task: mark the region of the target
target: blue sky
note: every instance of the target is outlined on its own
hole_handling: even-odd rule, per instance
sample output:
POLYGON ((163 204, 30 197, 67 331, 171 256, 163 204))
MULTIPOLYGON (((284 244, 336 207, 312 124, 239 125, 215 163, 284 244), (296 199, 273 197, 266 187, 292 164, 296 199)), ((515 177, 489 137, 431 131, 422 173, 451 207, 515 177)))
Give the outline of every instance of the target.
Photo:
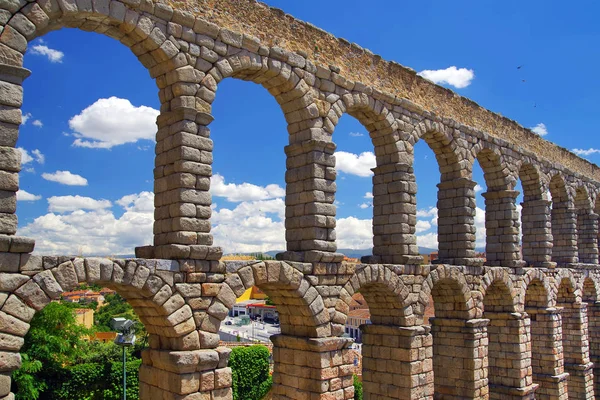
MULTIPOLYGON (((101 35, 63 28, 31 43, 24 65, 33 72, 25 82, 23 112, 26 117, 18 143, 25 155, 18 204, 19 234, 35 237, 40 254, 132 254, 135 246, 152 243, 152 201, 155 118, 159 110, 158 89, 143 66, 123 44, 101 35)), ((422 2, 356 1, 271 1, 267 3, 393 60, 427 75, 487 108, 508 116, 564 148, 586 150, 583 155, 596 164, 600 159, 600 136, 595 133, 600 83, 596 70, 600 55, 600 29, 595 19, 600 6, 590 1, 568 3, 534 1, 524 2, 426 1, 422 2)), ((285 120, 276 102, 261 86, 231 79, 221 82, 213 108, 215 120, 210 126, 215 146, 212 189, 215 206, 213 222, 214 241, 228 252, 266 251, 284 248, 284 190, 285 156, 282 148, 288 143, 285 120)), ((371 178, 369 168, 374 166, 373 147, 365 129, 350 116, 343 116, 333 136, 338 148, 338 247, 365 249, 371 244, 371 178)), ((418 244, 432 248, 436 246, 436 185, 440 179, 435 158, 425 143, 416 145, 415 168, 418 186, 418 244)), ((480 208, 477 219, 479 247, 484 243, 484 215, 480 208)), ((486 186, 480 169, 476 167, 474 177, 483 193, 486 186)), ((478 195, 477 206, 483 208, 483 199, 478 195)))

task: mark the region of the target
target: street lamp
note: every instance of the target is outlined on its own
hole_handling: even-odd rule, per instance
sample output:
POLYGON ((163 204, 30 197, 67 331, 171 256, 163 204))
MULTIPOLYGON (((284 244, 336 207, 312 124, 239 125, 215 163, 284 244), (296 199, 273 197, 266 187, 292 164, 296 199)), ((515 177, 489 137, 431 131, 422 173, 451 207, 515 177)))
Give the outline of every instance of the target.
POLYGON ((115 344, 122 347, 123 359, 123 400, 126 400, 126 347, 134 345, 136 337, 135 334, 134 325, 138 322, 119 317, 111 319, 111 327, 118 332, 117 336, 114 341, 115 344))

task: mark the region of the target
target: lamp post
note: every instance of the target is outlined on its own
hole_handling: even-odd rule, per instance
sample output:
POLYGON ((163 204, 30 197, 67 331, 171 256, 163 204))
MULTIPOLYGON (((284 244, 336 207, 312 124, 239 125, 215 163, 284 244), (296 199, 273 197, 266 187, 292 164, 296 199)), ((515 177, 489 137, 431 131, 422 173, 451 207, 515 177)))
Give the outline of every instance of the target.
POLYGON ((126 347, 134 345, 136 337, 135 336, 134 325, 138 322, 119 317, 117 318, 111 318, 111 327, 118 332, 117 336, 114 341, 117 345, 122 347, 123 361, 123 400, 126 400, 126 347))

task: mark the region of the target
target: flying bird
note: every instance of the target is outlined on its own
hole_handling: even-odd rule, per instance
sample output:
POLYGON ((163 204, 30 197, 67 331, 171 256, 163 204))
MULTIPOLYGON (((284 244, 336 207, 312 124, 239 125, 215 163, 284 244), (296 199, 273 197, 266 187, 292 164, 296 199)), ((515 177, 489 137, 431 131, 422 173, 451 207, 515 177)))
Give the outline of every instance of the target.
POLYGON ((518 66, 517 69, 521 69, 524 65, 525 64, 518 66))

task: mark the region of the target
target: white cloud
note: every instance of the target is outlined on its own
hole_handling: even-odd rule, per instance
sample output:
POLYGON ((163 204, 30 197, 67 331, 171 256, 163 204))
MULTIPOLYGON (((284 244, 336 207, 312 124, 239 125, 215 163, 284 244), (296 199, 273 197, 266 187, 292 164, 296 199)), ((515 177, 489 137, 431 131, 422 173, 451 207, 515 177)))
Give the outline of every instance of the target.
POLYGON ((214 174, 211 180, 211 194, 215 196, 227 198, 228 201, 233 202, 264 200, 285 197, 285 189, 275 184, 271 184, 264 187, 248 183, 237 184, 231 183, 225 183, 225 180, 223 176, 219 174, 214 174))
POLYGON ((481 192, 483 189, 483 187, 481 185, 477 184, 476 184, 474 188, 475 193, 481 192))
POLYGON ((432 224, 428 221, 422 220, 418 220, 415 227, 416 231, 417 234, 429 230, 432 226, 432 224))
POLYGON ((17 150, 19 150, 21 153, 21 164, 23 165, 33 161, 33 157, 28 153, 28 151, 21 147, 18 147, 17 150))
POLYGON ((372 193, 370 192, 366 192, 364 196, 365 199, 373 199, 374 197, 372 193))
POLYGON ((340 151, 335 153, 336 161, 336 170, 361 177, 369 177, 373 175, 371 168, 376 168, 376 158, 374 153, 370 152, 364 152, 359 155, 347 152, 340 151))
POLYGON ((119 98, 113 97, 100 99, 69 120, 69 126, 74 132, 76 139, 72 144, 78 147, 110 149, 115 146, 127 143, 133 143, 139 140, 154 140, 157 129, 156 122, 159 111, 147 106, 134 107, 129 100, 119 98))
POLYGON ((351 132, 350 131, 349 136, 354 137, 361 137, 366 136, 362 133, 358 132, 351 132))
POLYGON ((42 197, 43 196, 39 195, 32 194, 22 189, 20 189, 16 192, 17 200, 18 201, 36 201, 41 199, 42 197))
POLYGON ((572 150, 577 155, 585 157, 594 154, 600 153, 600 149, 591 148, 587 149, 580 149, 576 148, 572 150))
POLYGON ((42 154, 40 150, 36 149, 35 149, 31 151, 33 152, 32 153, 35 158, 35 161, 40 164, 44 164, 45 160, 45 158, 44 154, 42 154))
POLYGON ((438 239, 437 232, 431 232, 421 235, 417 235, 417 243, 419 247, 423 247, 431 249, 438 249, 438 239))
POLYGON ((68 196, 53 196, 48 199, 49 207, 47 211, 61 213, 82 210, 100 210, 108 208, 113 205, 110 201, 102 199, 98 200, 88 197, 83 197, 78 195, 74 196, 70 195, 68 196))
POLYGON ((64 52, 54 49, 52 49, 47 46, 43 44, 35 44, 30 49, 31 54, 40 55, 46 56, 51 63, 61 63, 64 56, 64 52))
POLYGON ((108 208, 101 208, 91 211, 77 210, 62 214, 48 213, 37 218, 31 223, 20 229, 18 234, 36 238, 36 251, 42 254, 121 255, 132 254, 135 246, 152 244, 153 207, 147 208, 148 202, 153 203, 153 194, 149 192, 142 192, 137 194, 124 197, 116 203, 123 206, 125 211, 118 219, 108 208))
POLYGON ((36 120, 33 121, 32 124, 33 125, 37 127, 43 127, 43 125, 42 121, 36 119, 36 120))
POLYGON ((34 161, 42 165, 45 161, 45 157, 38 148, 31 151, 31 154, 25 149, 21 147, 16 148, 21 152, 21 164, 24 165, 34 161))
POLYGON ((285 215, 285 204, 282 198, 266 200, 241 202, 233 209, 215 207, 211 220, 213 227, 212 232, 216 245, 223 246, 228 253, 247 252, 255 252, 285 249, 285 229, 283 220, 285 215))
POLYGON ((22 115, 22 125, 25 125, 27 122, 32 116, 32 114, 31 113, 27 113, 22 115))
POLYGON ((544 136, 548 134, 548 132, 547 128, 544 123, 540 123, 535 126, 530 128, 532 131, 533 132, 540 136, 544 136))
POLYGON ((372 204, 371 203, 363 203, 358 206, 362 209, 364 209, 372 207, 372 204))
POLYGON ((428 207, 430 208, 417 210, 416 216, 421 218, 437 216, 438 209, 436 208, 438 207, 428 207))
POLYGON ((351 217, 337 219, 336 227, 337 241, 338 248, 357 249, 362 249, 371 248, 373 244, 372 223, 372 219, 360 219, 351 216, 351 217))
POLYGON ((455 65, 448 68, 437 70, 423 70, 417 74, 437 84, 447 84, 459 89, 464 88, 470 85, 475 76, 473 69, 460 68, 459 70, 455 65))
POLYGON ((476 207, 475 221, 476 235, 476 247, 481 249, 481 247, 485 248, 486 242, 485 214, 485 210, 478 207, 476 207))
POLYGON ((57 171, 54 173, 43 173, 42 176, 44 179, 66 185, 75 186, 87 186, 88 182, 85 178, 79 175, 71 173, 70 171, 57 171))

